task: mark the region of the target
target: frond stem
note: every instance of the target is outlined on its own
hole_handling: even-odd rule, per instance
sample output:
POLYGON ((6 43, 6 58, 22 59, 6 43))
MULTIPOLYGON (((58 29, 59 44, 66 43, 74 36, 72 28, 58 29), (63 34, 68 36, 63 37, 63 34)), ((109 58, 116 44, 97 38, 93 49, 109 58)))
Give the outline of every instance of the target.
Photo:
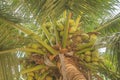
POLYGON ((11 53, 11 52, 22 51, 31 52, 35 52, 39 54, 45 54, 40 50, 39 50, 28 48, 17 48, 13 49, 0 51, 0 54, 11 53))
POLYGON ((109 27, 109 25, 115 22, 120 19, 120 16, 117 17, 109 22, 104 23, 104 24, 99 26, 98 28, 93 31, 94 32, 98 32, 103 29, 107 27, 109 27))
POLYGON ((45 65, 37 65, 37 66, 29 68, 29 69, 24 70, 19 73, 23 74, 28 73, 34 71, 36 71, 42 69, 46 67, 45 65))
POLYGON ((40 36, 36 34, 32 31, 31 30, 24 27, 22 25, 16 24, 3 18, 0 18, 0 20, 2 20, 11 25, 15 28, 19 30, 20 30, 25 33, 29 36, 30 36, 38 42, 49 51, 53 54, 58 54, 58 51, 57 51, 43 41, 41 40, 40 36))
POLYGON ((63 35, 64 33, 63 37, 62 42, 62 47, 65 48, 66 46, 68 34, 69 25, 69 21, 71 17, 71 13, 69 13, 66 20, 66 24, 64 30, 64 31, 63 35))

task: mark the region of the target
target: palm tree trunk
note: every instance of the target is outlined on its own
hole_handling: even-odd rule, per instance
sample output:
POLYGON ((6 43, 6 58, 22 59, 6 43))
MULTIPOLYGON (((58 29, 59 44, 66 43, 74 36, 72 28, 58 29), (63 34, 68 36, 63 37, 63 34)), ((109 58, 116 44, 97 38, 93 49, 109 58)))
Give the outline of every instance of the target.
POLYGON ((69 57, 65 57, 64 54, 60 54, 59 57, 60 57, 61 65, 61 66, 60 70, 63 77, 63 80, 86 80, 86 79, 82 72, 81 73, 75 65, 75 62, 73 61, 74 60, 69 57))

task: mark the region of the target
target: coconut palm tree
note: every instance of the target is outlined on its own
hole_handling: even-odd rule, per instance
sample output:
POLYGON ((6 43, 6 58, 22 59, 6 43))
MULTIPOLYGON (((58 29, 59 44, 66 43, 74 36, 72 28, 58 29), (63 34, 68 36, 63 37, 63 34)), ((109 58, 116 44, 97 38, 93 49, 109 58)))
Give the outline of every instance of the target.
POLYGON ((119 65, 120 60, 119 56, 120 50, 120 13, 116 13, 117 11, 116 7, 119 8, 120 1, 118 0, 61 0, 1 0, 0 3, 0 80, 17 80, 21 79, 34 80, 110 80, 120 80, 120 63, 119 65), (100 53, 104 49, 107 50, 103 53, 100 53))

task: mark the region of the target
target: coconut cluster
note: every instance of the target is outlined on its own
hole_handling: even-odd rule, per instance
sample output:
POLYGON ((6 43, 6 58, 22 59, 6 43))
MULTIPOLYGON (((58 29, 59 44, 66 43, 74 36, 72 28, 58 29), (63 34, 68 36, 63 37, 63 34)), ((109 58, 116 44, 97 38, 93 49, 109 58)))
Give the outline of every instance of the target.
MULTIPOLYGON (((50 21, 49 23, 49 21, 43 24, 42 27, 39 28, 37 34, 40 35, 42 41, 47 44, 49 45, 58 51, 58 52, 63 53, 71 53, 72 51, 72 55, 70 54, 67 55, 74 56, 78 56, 81 60, 86 62, 87 63, 96 63, 100 60, 98 59, 99 57, 98 50, 93 47, 94 44, 97 38, 97 34, 99 33, 93 32, 85 33, 84 30, 81 30, 81 23, 78 23, 77 20, 72 19, 72 18, 68 21, 69 23, 68 33, 66 45, 66 48, 63 49, 62 46, 62 41, 63 39, 66 22, 64 18, 62 18, 54 22, 54 24, 50 21)), ((41 45, 38 43, 33 43, 28 45, 25 47, 31 49, 31 51, 26 52, 25 58, 22 62, 21 64, 23 64, 23 70, 26 69, 28 69, 28 71, 22 73, 25 74, 27 76, 27 80, 53 80, 54 77, 53 76, 57 74, 59 74, 59 72, 53 74, 53 72, 56 72, 56 70, 55 71, 51 71, 49 68, 48 63, 49 65, 53 65, 50 61, 54 63, 57 67, 58 62, 57 61, 59 60, 56 60, 56 56, 59 56, 57 55, 51 55, 50 52, 41 45), (44 68, 40 69, 37 69, 39 68, 34 66, 45 65, 47 64, 44 68), (48 61, 45 61, 45 54, 48 58, 48 61), (49 74, 51 73, 54 75, 49 74), (35 68, 32 68, 33 67, 35 68)))
POLYGON ((88 63, 97 63, 99 60, 99 55, 97 50, 92 50, 94 51, 87 51, 81 54, 80 55, 80 59, 88 63))

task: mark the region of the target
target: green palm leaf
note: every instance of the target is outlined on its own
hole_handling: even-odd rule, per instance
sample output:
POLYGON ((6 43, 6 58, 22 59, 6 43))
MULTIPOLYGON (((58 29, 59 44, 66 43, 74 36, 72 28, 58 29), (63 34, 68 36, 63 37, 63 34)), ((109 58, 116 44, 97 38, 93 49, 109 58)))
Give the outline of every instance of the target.
POLYGON ((10 49, 14 48, 18 48, 23 46, 29 43, 31 43, 29 42, 33 40, 32 39, 19 31, 12 27, 10 27, 12 26, 6 23, 2 20, 0 20, 0 50, 10 49))
POLYGON ((2 17, 3 16, 13 21, 20 22, 27 21, 25 20, 29 21, 33 20, 30 18, 33 18, 37 20, 37 21, 41 21, 47 17, 51 16, 51 18, 57 18, 59 17, 61 13, 63 13, 64 10, 69 10, 73 12, 78 15, 81 14, 83 14, 82 20, 84 24, 94 22, 95 20, 98 21, 97 19, 101 17, 107 13, 108 13, 114 9, 115 9, 114 5, 120 1, 118 0, 97 0, 93 1, 85 0, 44 0, 46 1, 42 0, 22 0, 24 1, 18 0, 14 0, 10 1, 1 1, 0 6, 1 4, 0 12, 2 17), (15 17, 17 19, 11 19, 15 17))
POLYGON ((101 48, 106 48, 106 49, 102 56, 108 61, 104 61, 105 63, 103 64, 108 64, 108 67, 112 70, 117 73, 120 73, 120 66, 119 61, 120 63, 120 57, 119 59, 120 53, 119 55, 120 51, 120 46, 119 48, 120 44, 120 33, 118 32, 116 33, 112 34, 114 35, 109 36, 105 36, 99 39, 96 43, 96 47, 101 48))
POLYGON ((120 32, 120 13, 118 13, 118 14, 109 20, 108 20, 104 23, 100 25, 97 29, 93 30, 96 32, 100 32, 102 34, 100 35, 108 36, 106 35, 111 35, 117 32, 120 32))
POLYGON ((18 65, 19 67, 18 56, 17 58, 16 54, 6 53, 8 54, 3 54, 1 55, 0 53, 0 80, 14 80, 19 79, 19 69, 18 65))
POLYGON ((117 33, 115 34, 108 40, 107 45, 107 52, 108 52, 110 56, 110 61, 111 59, 112 63, 116 65, 116 72, 120 73, 120 62, 119 64, 120 60, 120 56, 119 58, 120 54, 120 33, 117 33))
MULTIPOLYGON (((32 42, 32 39, 19 31, 12 27, 12 25, 10 25, 2 20, 0 19, 0 53, 1 53, 1 51, 5 51, 9 49, 19 48, 24 46, 25 45, 26 45, 31 42, 32 42)), ((19 64, 19 60, 17 54, 15 52, 18 50, 14 50, 11 54, 11 52, 5 52, 6 54, 0 54, 0 76, 0 80, 9 80, 7 79, 12 80, 14 80, 19 79, 20 75, 19 77, 19 66, 18 68, 19 64)))

